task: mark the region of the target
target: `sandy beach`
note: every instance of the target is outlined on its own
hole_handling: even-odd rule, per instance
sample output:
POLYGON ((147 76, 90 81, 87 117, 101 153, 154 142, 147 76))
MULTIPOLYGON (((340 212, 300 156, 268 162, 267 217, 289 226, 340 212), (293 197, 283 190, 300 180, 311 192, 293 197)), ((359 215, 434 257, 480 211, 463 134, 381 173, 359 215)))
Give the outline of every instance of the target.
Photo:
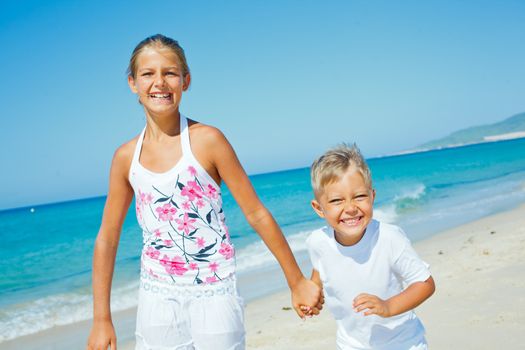
MULTIPOLYGON (((427 339, 431 349, 523 349, 520 339, 525 332, 525 204, 517 208, 490 216, 446 231, 415 244, 416 251, 430 264, 437 287, 436 293, 416 311, 427 329, 427 339)), ((335 323, 327 310, 323 311, 320 316, 301 321, 290 307, 289 292, 284 291, 249 302, 246 308, 247 349, 335 349, 335 323)), ((60 327, 0 344, 0 349, 40 349, 83 349, 90 325, 89 320, 81 323, 60 327)), ((135 309, 114 314, 114 319, 119 337, 119 350, 130 350, 134 347, 131 330, 134 325, 135 309)))
MULTIPOLYGON (((446 231, 415 244, 415 248, 422 258, 429 263, 437 286, 436 293, 416 311, 427 329, 427 339, 431 349, 523 349, 522 341, 525 328, 525 204, 515 209, 487 217, 446 231)), ((296 317, 293 310, 283 310, 290 305, 288 292, 251 302, 246 309, 247 343, 249 349, 335 349, 335 324, 329 312, 324 312, 318 317, 302 321, 296 317)))

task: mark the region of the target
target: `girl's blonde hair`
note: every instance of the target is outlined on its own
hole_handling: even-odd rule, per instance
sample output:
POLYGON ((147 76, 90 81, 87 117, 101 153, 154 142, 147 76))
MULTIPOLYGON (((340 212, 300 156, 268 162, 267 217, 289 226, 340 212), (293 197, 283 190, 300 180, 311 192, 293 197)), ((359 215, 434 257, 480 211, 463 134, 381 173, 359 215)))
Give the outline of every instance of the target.
POLYGON ((140 42, 135 48, 132 53, 127 71, 127 74, 133 78, 134 78, 137 70, 137 61, 138 57, 145 49, 153 47, 160 50, 165 49, 172 51, 177 57, 179 61, 181 67, 183 78, 190 73, 189 69, 183 49, 176 40, 165 36, 161 34, 157 34, 152 36, 148 37, 140 42))
POLYGON ((342 177, 349 167, 354 167, 362 175, 366 185, 372 190, 372 181, 370 169, 356 144, 350 145, 343 143, 334 148, 330 149, 314 161, 311 167, 311 183, 315 196, 321 194, 325 186, 336 181, 342 177))

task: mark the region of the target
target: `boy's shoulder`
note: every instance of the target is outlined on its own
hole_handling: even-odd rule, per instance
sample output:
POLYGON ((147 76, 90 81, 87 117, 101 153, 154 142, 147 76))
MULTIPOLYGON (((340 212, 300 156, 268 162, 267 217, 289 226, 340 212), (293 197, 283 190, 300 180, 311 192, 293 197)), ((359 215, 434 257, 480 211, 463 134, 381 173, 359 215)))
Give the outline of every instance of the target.
POLYGON ((316 245, 324 241, 326 241, 332 239, 333 235, 332 230, 329 226, 324 226, 322 227, 317 229, 311 232, 308 236, 306 240, 307 245, 316 245))
POLYGON ((398 225, 382 222, 378 222, 379 241, 381 242, 381 245, 390 251, 395 255, 397 254, 396 252, 402 251, 406 246, 411 244, 409 239, 401 227, 397 226, 398 225))
POLYGON ((377 224, 379 232, 384 236, 389 237, 399 238, 403 237, 406 238, 406 235, 402 228, 394 224, 381 221, 377 220, 374 220, 377 224))

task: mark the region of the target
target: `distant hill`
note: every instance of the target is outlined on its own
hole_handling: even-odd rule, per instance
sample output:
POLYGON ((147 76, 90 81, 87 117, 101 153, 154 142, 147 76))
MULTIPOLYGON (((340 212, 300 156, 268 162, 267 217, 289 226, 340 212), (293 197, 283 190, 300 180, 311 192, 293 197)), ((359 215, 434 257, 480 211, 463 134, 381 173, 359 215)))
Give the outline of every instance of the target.
POLYGON ((418 146, 416 150, 430 149, 452 147, 467 144, 477 143, 524 137, 525 137, 525 113, 520 113, 504 120, 500 122, 488 125, 477 126, 464 129, 455 132, 443 138, 428 142, 418 146))

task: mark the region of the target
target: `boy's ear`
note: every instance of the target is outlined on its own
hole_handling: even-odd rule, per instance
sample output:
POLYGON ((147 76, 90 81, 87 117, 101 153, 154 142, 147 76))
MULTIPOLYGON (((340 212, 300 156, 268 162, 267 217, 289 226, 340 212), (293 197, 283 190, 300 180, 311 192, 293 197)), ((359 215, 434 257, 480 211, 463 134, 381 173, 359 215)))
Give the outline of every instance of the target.
POLYGON ((138 92, 136 87, 135 84, 133 77, 130 75, 128 75, 128 84, 130 88, 133 93, 137 93, 138 92))
POLYGON ((313 209, 317 214, 319 216, 322 218, 325 218, 324 214, 320 205, 317 201, 315 199, 311 201, 311 205, 313 209))

